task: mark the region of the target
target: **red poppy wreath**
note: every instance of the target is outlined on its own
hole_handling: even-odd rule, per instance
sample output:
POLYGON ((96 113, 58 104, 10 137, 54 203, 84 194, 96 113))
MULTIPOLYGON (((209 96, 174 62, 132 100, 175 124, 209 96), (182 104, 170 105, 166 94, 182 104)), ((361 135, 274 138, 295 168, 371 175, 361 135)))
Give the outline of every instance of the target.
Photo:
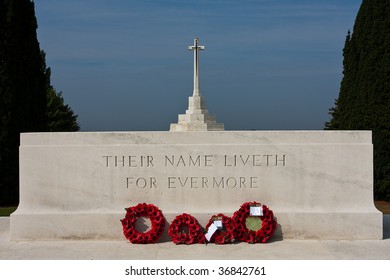
POLYGON ((213 215, 208 222, 206 226, 207 231, 208 231, 210 227, 214 222, 218 220, 221 221, 221 225, 222 227, 217 230, 211 237, 209 241, 209 242, 219 244, 225 244, 234 242, 235 238, 235 231, 236 227, 235 223, 233 219, 224 215, 220 213, 220 214, 217 215, 213 215))
POLYGON ((153 204, 140 203, 137 205, 132 207, 126 208, 126 213, 125 218, 121 220, 123 228, 123 233, 126 238, 132 243, 137 244, 143 244, 156 243, 160 238, 164 230, 165 224, 165 219, 161 211, 153 204), (151 223, 151 229, 146 232, 139 232, 135 227, 136 220, 141 217, 145 217, 150 219, 151 223))
POLYGON ((277 224, 272 211, 266 206, 256 202, 246 202, 241 206, 239 210, 234 213, 233 219, 237 226, 236 230, 237 234, 237 239, 250 243, 264 243, 268 241, 273 235, 277 224), (247 218, 250 217, 250 206, 255 205, 262 208, 262 214, 257 216, 251 217, 257 224, 258 228, 257 230, 248 229, 247 224, 247 218))
POLYGON ((176 244, 188 244, 186 245, 197 243, 205 243, 205 237, 202 231, 198 221, 192 216, 186 213, 177 216, 171 223, 168 230, 168 233, 172 240, 176 244))

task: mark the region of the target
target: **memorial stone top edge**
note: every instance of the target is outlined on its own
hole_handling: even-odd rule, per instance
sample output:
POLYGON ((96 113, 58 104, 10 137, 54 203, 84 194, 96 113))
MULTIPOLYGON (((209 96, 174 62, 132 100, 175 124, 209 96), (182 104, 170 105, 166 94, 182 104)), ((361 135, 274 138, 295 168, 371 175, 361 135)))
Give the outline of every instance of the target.
POLYGON ((66 146, 73 145, 157 145, 184 144, 190 144, 192 145, 201 144, 261 144, 265 145, 282 144, 372 144, 372 131, 343 131, 301 130, 299 131, 196 131, 188 133, 161 131, 142 131, 120 132, 72 132, 50 133, 21 133, 20 138, 20 146, 53 146, 62 145, 66 146))

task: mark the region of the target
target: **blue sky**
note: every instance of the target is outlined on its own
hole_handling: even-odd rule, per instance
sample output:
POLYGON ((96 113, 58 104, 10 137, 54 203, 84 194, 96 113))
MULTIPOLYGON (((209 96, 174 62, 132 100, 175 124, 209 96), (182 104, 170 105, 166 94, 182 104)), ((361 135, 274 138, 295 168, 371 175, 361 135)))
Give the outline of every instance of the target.
POLYGON ((47 64, 52 70, 52 83, 58 91, 62 91, 65 100, 78 116, 82 131, 169 130, 170 123, 177 122, 177 115, 186 112, 193 85, 193 54, 186 49, 196 36, 207 49, 200 54, 200 91, 205 97, 208 110, 217 116, 217 121, 225 123, 225 129, 234 130, 244 129, 281 130, 323 129, 324 122, 328 120, 328 110, 337 98, 342 77, 342 50, 348 29, 352 29, 361 1, 357 0, 298 1, 277 0, 141 0, 35 0, 40 46, 46 53, 47 64))

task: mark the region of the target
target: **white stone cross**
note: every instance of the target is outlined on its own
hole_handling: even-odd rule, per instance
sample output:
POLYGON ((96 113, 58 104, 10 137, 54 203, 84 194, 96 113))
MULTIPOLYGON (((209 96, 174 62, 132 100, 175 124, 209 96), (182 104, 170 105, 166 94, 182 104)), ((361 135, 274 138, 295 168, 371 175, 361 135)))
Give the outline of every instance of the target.
POLYGON ((188 50, 194 51, 194 83, 193 96, 199 96, 199 69, 198 54, 198 50, 203 50, 206 48, 203 46, 199 46, 198 43, 199 38, 194 38, 194 45, 192 46, 188 46, 188 50))

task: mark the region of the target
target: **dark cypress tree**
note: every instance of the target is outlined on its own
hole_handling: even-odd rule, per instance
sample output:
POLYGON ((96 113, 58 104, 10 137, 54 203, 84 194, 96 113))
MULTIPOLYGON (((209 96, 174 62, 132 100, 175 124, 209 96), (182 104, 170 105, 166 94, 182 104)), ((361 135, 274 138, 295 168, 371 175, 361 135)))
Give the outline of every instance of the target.
POLYGON ((53 132, 60 132, 69 131, 67 132, 75 131, 79 131, 80 127, 77 121, 77 116, 69 106, 65 104, 62 96, 62 92, 58 93, 55 89, 51 84, 51 69, 46 67, 46 56, 44 51, 42 51, 43 64, 46 80, 47 107, 47 111, 48 131, 53 132))
POLYGON ((343 51, 344 59, 343 64, 344 68, 339 97, 336 101, 334 107, 330 109, 331 120, 326 125, 326 129, 372 130, 373 134, 374 154, 374 171, 375 199, 390 200, 390 0, 363 0, 356 18, 352 35, 348 33, 343 51))
POLYGON ((79 131, 80 129, 79 125, 77 121, 77 115, 74 115, 73 111, 69 106, 65 104, 62 96, 62 92, 58 92, 51 86, 47 88, 47 97, 48 101, 47 106, 48 128, 48 131, 53 132, 65 132, 79 131))
POLYGON ((21 132, 47 131, 46 96, 46 82, 41 53, 36 33, 37 25, 34 9, 34 3, 29 0, 0 0, 0 7, 0 205, 18 204, 18 158, 19 136, 21 132))
POLYGON ((57 92, 53 87, 47 88, 47 105, 48 129, 50 132, 67 131, 79 131, 80 127, 77 121, 77 115, 75 115, 70 107, 64 103, 64 99, 62 96, 62 92, 57 92))

